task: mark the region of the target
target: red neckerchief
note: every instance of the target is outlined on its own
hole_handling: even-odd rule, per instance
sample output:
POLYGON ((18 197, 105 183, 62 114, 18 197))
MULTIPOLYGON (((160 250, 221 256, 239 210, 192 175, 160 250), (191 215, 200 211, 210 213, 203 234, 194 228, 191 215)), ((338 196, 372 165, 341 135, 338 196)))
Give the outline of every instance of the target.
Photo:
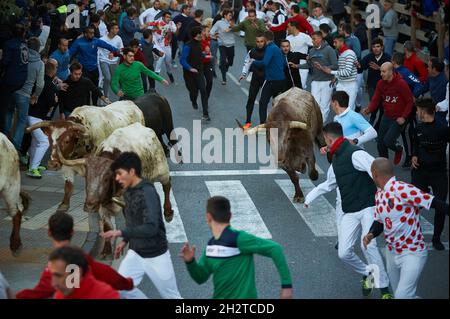
POLYGON ((344 43, 343 47, 337 52, 339 52, 339 56, 340 55, 344 52, 350 48, 344 43))
POLYGON ((345 138, 344 137, 340 137, 331 145, 330 150, 331 155, 335 155, 334 154, 345 140, 345 138))

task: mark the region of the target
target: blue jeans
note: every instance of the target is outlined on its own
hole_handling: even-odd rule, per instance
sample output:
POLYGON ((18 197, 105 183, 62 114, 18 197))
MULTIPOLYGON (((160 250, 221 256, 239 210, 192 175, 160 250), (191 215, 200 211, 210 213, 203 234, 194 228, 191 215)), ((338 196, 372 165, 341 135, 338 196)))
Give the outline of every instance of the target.
POLYGON ((5 135, 9 136, 11 132, 12 128, 12 124, 14 116, 15 111, 17 110, 17 121, 15 131, 12 137, 12 141, 16 149, 20 150, 24 133, 27 125, 27 119, 30 100, 30 97, 25 96, 14 92, 13 97, 13 102, 8 109, 6 113, 5 120, 4 129, 5 135))
POLYGON ((212 57, 213 57, 211 61, 211 65, 214 73, 215 73, 216 67, 217 56, 218 48, 219 48, 218 41, 214 39, 211 39, 210 44, 210 48, 212 57))
POLYGON ((392 55, 394 51, 396 42, 398 37, 389 36, 385 36, 384 39, 384 52, 392 56, 392 55))
POLYGON ((212 0, 211 1, 211 17, 214 18, 217 14, 219 10, 220 4, 219 2, 215 2, 212 0))

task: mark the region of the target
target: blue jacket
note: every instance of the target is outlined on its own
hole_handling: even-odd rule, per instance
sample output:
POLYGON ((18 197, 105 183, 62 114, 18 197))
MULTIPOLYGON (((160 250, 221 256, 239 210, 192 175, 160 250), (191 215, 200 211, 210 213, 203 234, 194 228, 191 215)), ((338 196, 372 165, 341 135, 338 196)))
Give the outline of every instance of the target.
POLYGON ((27 45, 25 41, 18 38, 14 38, 5 42, 3 50, 2 69, 2 75, 0 79, 0 83, 4 83, 13 86, 22 87, 25 82, 27 78, 29 53, 27 45))
POLYGON ((448 82, 443 71, 440 74, 434 77, 429 75, 426 84, 425 82, 424 93, 430 91, 430 94, 436 103, 438 103, 446 99, 447 85, 448 82))
POLYGON ((345 39, 345 43, 350 49, 354 51, 359 61, 361 58, 361 47, 360 40, 353 34, 352 34, 347 38, 345 39))
POLYGON ((275 43, 271 42, 266 47, 264 56, 263 60, 259 61, 257 60, 253 61, 253 65, 256 67, 264 66, 265 70, 265 80, 270 81, 281 80, 285 80, 284 69, 286 65, 286 60, 279 47, 275 43))
POLYGON ((93 38, 90 42, 85 37, 81 37, 75 41, 69 50, 70 55, 71 59, 75 54, 79 53, 78 61, 82 64, 84 69, 88 71, 94 71, 97 67, 97 59, 98 47, 106 49, 112 52, 116 52, 119 50, 104 41, 97 38, 93 38))
POLYGON ((406 67, 402 65, 395 69, 402 77, 408 85, 410 87, 411 91, 416 98, 418 97, 425 92, 424 90, 424 86, 417 76, 410 72, 406 67))
POLYGON ((68 50, 64 53, 63 53, 58 49, 57 48, 50 56, 50 58, 55 59, 58 63, 57 73, 57 77, 62 80, 66 80, 69 75, 70 54, 68 50))
POLYGON ((128 16, 125 16, 122 20, 122 25, 120 28, 119 35, 122 39, 124 47, 128 46, 130 41, 134 38, 134 34, 137 32, 143 32, 137 27, 133 19, 132 21, 128 16))

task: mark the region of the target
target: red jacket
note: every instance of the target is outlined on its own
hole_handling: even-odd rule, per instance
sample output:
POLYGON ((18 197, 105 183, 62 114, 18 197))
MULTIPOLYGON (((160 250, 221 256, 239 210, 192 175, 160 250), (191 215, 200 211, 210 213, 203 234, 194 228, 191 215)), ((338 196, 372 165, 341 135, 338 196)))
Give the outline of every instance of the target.
MULTIPOLYGON (((201 46, 202 52, 206 52, 205 51, 208 46, 210 50, 210 39, 209 37, 205 39, 202 39, 201 42, 201 46)), ((208 64, 211 60, 210 56, 209 58, 203 58, 202 60, 202 64, 208 64)))
POLYGON ((314 31, 312 27, 308 21, 302 16, 298 14, 297 15, 292 17, 288 19, 282 24, 278 26, 274 27, 269 28, 273 32, 277 32, 286 31, 289 22, 292 21, 297 21, 299 24, 300 29, 298 30, 301 32, 311 35, 314 31))
POLYGON ((378 107, 381 101, 382 102, 384 113, 388 118, 395 119, 400 117, 407 119, 413 107, 413 96, 409 87, 400 74, 394 72, 394 76, 391 82, 387 82, 382 79, 378 81, 374 95, 368 107, 370 112, 374 112, 378 107))
POLYGON ((424 63, 421 59, 419 59, 415 53, 412 53, 411 57, 407 58, 405 54, 404 62, 404 66, 410 71, 414 74, 418 76, 421 82, 425 83, 427 80, 428 75, 428 71, 424 63))
MULTIPOLYGON (((90 270, 96 279, 108 284, 117 290, 131 290, 134 286, 132 278, 126 278, 122 276, 111 267, 102 263, 95 261, 90 255, 86 255, 89 265, 90 270)), ((50 298, 54 295, 55 291, 51 284, 51 274, 47 268, 45 268, 41 275, 39 282, 33 289, 26 289, 17 293, 16 298, 19 299, 43 299, 50 298)))
POLYGON ((60 291, 56 291, 53 299, 120 299, 120 293, 107 284, 96 279, 89 270, 81 279, 79 288, 75 288, 71 294, 67 296, 63 295, 60 291))

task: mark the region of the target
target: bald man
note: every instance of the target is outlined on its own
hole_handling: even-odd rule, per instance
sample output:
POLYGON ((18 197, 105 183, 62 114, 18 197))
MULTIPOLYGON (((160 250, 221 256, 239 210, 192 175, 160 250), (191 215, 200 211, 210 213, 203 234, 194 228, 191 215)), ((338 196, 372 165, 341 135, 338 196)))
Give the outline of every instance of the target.
POLYGON ((377 158, 372 163, 371 168, 372 178, 379 189, 375 196, 376 207, 375 212, 375 219, 368 233, 363 237, 363 244, 365 248, 376 237, 384 231, 386 242, 386 266, 392 288, 394 292, 394 297, 398 299, 404 299, 417 298, 416 291, 418 281, 427 259, 427 249, 420 224, 420 209, 424 209, 449 210, 448 204, 437 199, 432 195, 423 192, 415 186, 396 180, 391 162, 385 158, 377 158))
POLYGON ((377 84, 374 95, 368 107, 362 112, 367 115, 377 110, 381 102, 384 112, 381 121, 378 133, 378 141, 377 146, 380 157, 389 158, 389 149, 395 153, 394 160, 394 165, 398 165, 402 158, 403 152, 403 148, 397 141, 406 124, 406 120, 412 111, 413 103, 413 96, 407 84, 400 74, 394 72, 394 68, 392 62, 386 62, 381 65, 381 79, 377 84))

